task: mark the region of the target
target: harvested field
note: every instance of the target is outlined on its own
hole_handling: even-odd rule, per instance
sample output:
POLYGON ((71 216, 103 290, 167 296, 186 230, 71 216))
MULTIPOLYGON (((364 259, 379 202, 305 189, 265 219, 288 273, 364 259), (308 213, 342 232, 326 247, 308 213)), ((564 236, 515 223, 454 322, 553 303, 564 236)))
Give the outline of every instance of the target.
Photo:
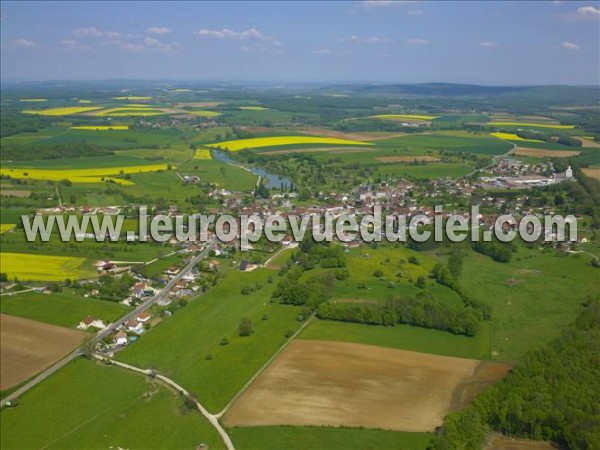
POLYGON ((0 196, 3 197, 28 197, 31 193, 31 191, 25 190, 4 190, 4 189, 0 191, 0 196))
POLYGON ((600 180, 600 167, 593 167, 589 168, 586 168, 582 169, 583 173, 588 176, 596 179, 600 180))
POLYGON ((524 156, 540 158, 549 157, 564 158, 578 155, 582 152, 578 151, 558 150, 539 149, 522 147, 518 147, 514 150, 514 154, 520 156, 524 156))
POLYGON ((223 104, 225 102, 213 102, 207 101, 209 102, 187 102, 179 103, 175 105, 178 108, 190 107, 207 108, 212 108, 217 107, 223 104))
POLYGON ((502 377, 508 370, 509 366, 474 360, 441 356, 360 344, 324 341, 301 340, 292 342, 276 360, 263 372, 225 415, 224 422, 226 426, 298 425, 366 427, 403 431, 430 432, 441 424, 446 413, 468 401, 484 386, 502 377))
POLYGON ((600 143, 594 141, 594 140, 582 137, 577 137, 577 139, 581 141, 583 147, 586 148, 600 148, 600 143))
POLYGON ((1 335, 0 346, 0 358, 2 362, 0 370, 0 389, 5 390, 26 380, 47 367, 73 350, 87 337, 86 333, 17 317, 0 314, 1 335))
POLYGON ((318 135, 361 141, 368 141, 390 139, 407 135, 407 133, 397 132, 398 133, 375 132, 352 132, 348 133, 319 127, 310 127, 297 130, 300 132, 312 135, 318 135))
POLYGON ((550 450, 560 448, 549 442, 510 438, 498 435, 497 434, 485 448, 485 450, 550 450))
POLYGON ((376 158, 378 161, 386 163, 411 162, 416 161, 439 161, 440 159, 436 157, 428 156, 388 156, 376 158))

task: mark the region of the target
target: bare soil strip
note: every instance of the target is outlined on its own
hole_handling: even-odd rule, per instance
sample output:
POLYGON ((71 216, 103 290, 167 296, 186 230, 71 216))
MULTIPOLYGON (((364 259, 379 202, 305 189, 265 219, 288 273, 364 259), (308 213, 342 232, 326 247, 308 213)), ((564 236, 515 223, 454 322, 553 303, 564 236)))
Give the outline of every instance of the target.
POLYGON ((596 179, 600 180, 600 167, 595 167, 591 168, 586 168, 582 169, 583 173, 588 176, 596 179))
POLYGON ((1 337, 0 342, 0 389, 5 390, 26 380, 66 355, 78 346, 89 335, 79 331, 12 316, 0 314, 1 337))
POLYGON ((481 361, 427 354, 360 344, 324 341, 303 340, 292 342, 233 405, 223 418, 225 426, 299 425, 367 427, 403 431, 431 432, 440 425, 445 414, 454 407, 469 401, 481 388, 498 379, 508 371, 508 366, 485 362, 483 368, 481 361))
POLYGON ((583 147, 586 148, 600 148, 600 143, 594 141, 590 139, 588 139, 581 137, 576 137, 577 139, 581 141, 583 147))
POLYGON ((1 190, 0 191, 0 196, 5 197, 28 197, 31 193, 31 191, 25 190, 7 190, 3 189, 1 190))
POLYGON ((340 131, 319 127, 297 128, 292 127, 274 128, 255 126, 244 126, 243 129, 252 133, 271 133, 277 131, 283 132, 286 131, 291 131, 298 132, 314 136, 319 136, 339 138, 360 141, 372 141, 388 139, 405 136, 407 135, 407 133, 399 132, 352 132, 348 133, 340 131))
POLYGON ((485 448, 485 450, 551 450, 560 448, 549 442, 510 438, 496 434, 485 448))
POLYGON ((306 148, 269 151, 263 151, 259 153, 262 155, 279 155, 283 154, 304 153, 318 153, 322 152, 337 153, 353 153, 366 152, 374 149, 362 147, 317 147, 315 148, 306 148))
POLYGON ((525 156, 541 158, 548 157, 564 158, 578 155, 582 152, 578 151, 558 150, 539 149, 522 147, 518 147, 514 150, 514 154, 521 156, 525 156))
POLYGON ((416 161, 439 161, 440 159, 436 157, 430 156, 422 156, 417 155, 413 156, 387 156, 375 158, 379 161, 386 163, 411 162, 416 161))

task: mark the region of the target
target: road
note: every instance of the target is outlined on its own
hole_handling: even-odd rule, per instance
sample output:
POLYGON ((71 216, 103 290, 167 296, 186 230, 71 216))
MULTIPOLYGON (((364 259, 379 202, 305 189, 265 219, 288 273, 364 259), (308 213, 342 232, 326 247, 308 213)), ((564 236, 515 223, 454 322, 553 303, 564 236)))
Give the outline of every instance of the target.
POLYGON ((144 369, 121 362, 113 360, 102 355, 94 354, 94 358, 101 360, 125 369, 149 376, 151 376, 156 380, 158 380, 174 389, 194 403, 196 407, 200 412, 216 430, 219 434, 223 442, 228 450, 235 450, 232 440, 225 430, 219 422, 217 416, 212 414, 190 393, 181 386, 171 379, 150 369, 144 369))
POLYGON ((497 164, 500 159, 510 156, 514 151, 517 147, 517 144, 511 143, 513 146, 509 151, 504 154, 492 156, 492 162, 486 166, 475 170, 472 172, 456 179, 455 182, 463 180, 477 173, 485 171, 493 167, 497 164))
MULTIPOLYGON (((197 264, 208 255, 208 254, 215 246, 217 242, 214 240, 207 244, 206 248, 197 255, 176 275, 169 281, 161 291, 115 322, 110 324, 104 329, 98 332, 91 341, 94 344, 102 340, 113 333, 123 323, 136 317, 156 303, 167 296, 170 291, 181 278, 185 275, 197 264)), ((79 356, 83 354, 82 348, 78 348, 39 374, 34 378, 0 401, 2 406, 8 402, 17 398, 41 382, 79 356)), ((89 345, 89 341, 84 345, 89 345)))

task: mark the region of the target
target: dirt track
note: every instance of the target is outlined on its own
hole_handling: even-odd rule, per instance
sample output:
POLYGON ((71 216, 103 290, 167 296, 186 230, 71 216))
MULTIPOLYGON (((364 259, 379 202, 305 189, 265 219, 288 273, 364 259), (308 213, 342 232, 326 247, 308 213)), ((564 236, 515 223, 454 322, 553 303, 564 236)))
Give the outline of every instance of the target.
MULTIPOLYGON (((469 400, 479 384, 485 385, 491 380, 478 384, 478 379, 489 377, 490 371, 486 369, 484 375, 476 374, 481 362, 475 360, 447 357, 359 344, 323 341, 300 340, 292 342, 289 346, 237 401, 224 417, 225 426, 300 425, 349 426, 425 432, 432 431, 441 424, 443 417, 454 405, 459 405, 469 400)), ((498 379, 507 372, 507 365, 501 370, 490 370, 498 379)), ((493 367, 494 363, 484 363, 493 367)))
POLYGON ((80 344, 88 335, 82 332, 8 315, 0 314, 1 335, 0 344, 0 389, 5 390, 26 380, 47 367, 55 361, 66 355, 80 344))
POLYGON ((548 442, 542 441, 537 441, 521 439, 515 439, 502 436, 496 434, 485 449, 486 450, 550 450, 559 448, 548 442))
POLYGON ((436 157, 415 155, 416 156, 387 156, 375 158, 379 161, 386 163, 408 162, 419 161, 428 161, 430 162, 435 161, 439 161, 440 159, 436 157))
POLYGON ((575 156, 581 153, 580 151, 556 150, 539 149, 535 148, 517 147, 514 152, 516 155, 542 158, 546 157, 550 157, 563 158, 568 157, 575 156))

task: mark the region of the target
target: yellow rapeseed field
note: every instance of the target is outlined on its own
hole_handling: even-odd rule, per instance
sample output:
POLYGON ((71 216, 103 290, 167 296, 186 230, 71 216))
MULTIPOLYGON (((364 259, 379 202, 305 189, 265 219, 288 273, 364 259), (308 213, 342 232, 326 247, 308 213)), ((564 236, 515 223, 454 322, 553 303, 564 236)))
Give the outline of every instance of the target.
POLYGON ((383 119, 400 120, 404 119, 405 120, 428 121, 432 120, 437 118, 439 116, 422 115, 400 114, 383 114, 379 115, 368 116, 370 118, 383 119))
POLYGON ((151 116, 165 114, 162 110, 150 109, 146 107, 134 106, 122 106, 124 107, 111 108, 104 110, 95 113, 96 116, 111 116, 115 117, 130 116, 151 116))
POLYGON ((370 143, 344 139, 326 137, 304 136, 276 136, 270 137, 243 139, 239 140, 221 142, 207 145, 209 147, 226 149, 232 151, 237 151, 245 149, 291 145, 310 144, 335 145, 374 145, 370 143))
POLYGON ((147 172, 152 172, 169 169, 167 164, 154 164, 150 165, 129 166, 104 168, 68 169, 49 169, 4 167, 0 168, 0 174, 14 178, 21 179, 32 179, 56 181, 67 179, 75 183, 96 183, 110 180, 122 185, 134 185, 133 181, 112 177, 124 174, 131 174, 147 172))
POLYGON ((22 112, 26 114, 32 114, 48 116, 60 116, 73 115, 96 110, 102 109, 102 107, 97 106, 83 107, 77 106, 79 107, 67 107, 53 108, 41 110, 23 110, 22 112))
POLYGON ((259 106, 240 106, 239 109, 242 110, 260 111, 269 110, 270 108, 259 106))
POLYGON ((118 130, 128 130, 130 126, 126 125, 114 125, 110 126, 98 125, 96 126, 71 126, 70 129, 75 130, 97 131, 118 130))
POLYGON ((13 224, 0 224, 0 234, 2 234, 9 231, 15 227, 17 225, 13 224))
POLYGON ((193 159, 200 160, 208 160, 213 159, 211 155, 210 150, 206 149, 196 149, 193 159))
POLYGON ((222 113, 214 111, 202 110, 199 110, 195 111, 186 111, 186 113, 192 114, 201 117, 216 117, 222 115, 222 113))
POLYGON ((540 123, 518 122, 510 122, 497 121, 493 122, 488 122, 484 125, 491 126, 513 126, 546 128, 563 129, 573 129, 576 127, 573 125, 568 125, 550 124, 540 123))
POLYGON ((523 138, 515 134, 511 133, 505 133, 497 132, 495 133, 490 133, 490 135, 500 139, 511 141, 518 141, 535 142, 540 143, 545 141, 540 140, 523 138))
POLYGON ((2 252, 0 255, 0 265, 7 274, 9 278, 17 277, 22 281, 28 280, 51 281, 62 281, 67 278, 74 279, 85 278, 95 275, 94 271, 90 269, 86 269, 82 267, 86 259, 81 257, 55 256, 21 253, 6 253, 2 252))

